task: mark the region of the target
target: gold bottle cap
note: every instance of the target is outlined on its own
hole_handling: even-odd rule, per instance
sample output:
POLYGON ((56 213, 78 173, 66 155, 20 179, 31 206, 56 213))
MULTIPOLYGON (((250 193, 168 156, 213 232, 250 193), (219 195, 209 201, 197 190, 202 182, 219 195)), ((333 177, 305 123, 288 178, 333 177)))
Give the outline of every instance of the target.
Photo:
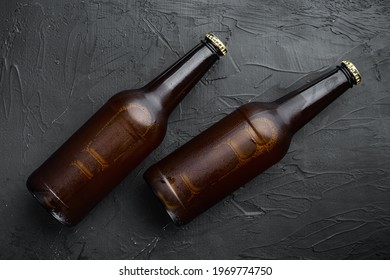
POLYGON ((211 33, 207 33, 205 36, 205 38, 211 42, 214 46, 218 48, 220 52, 224 55, 226 55, 227 51, 227 48, 223 42, 213 34, 211 33))
POLYGON ((353 63, 352 63, 348 60, 343 60, 342 62, 346 67, 352 75, 354 78, 357 85, 361 83, 362 79, 362 78, 359 72, 356 67, 355 67, 353 63))

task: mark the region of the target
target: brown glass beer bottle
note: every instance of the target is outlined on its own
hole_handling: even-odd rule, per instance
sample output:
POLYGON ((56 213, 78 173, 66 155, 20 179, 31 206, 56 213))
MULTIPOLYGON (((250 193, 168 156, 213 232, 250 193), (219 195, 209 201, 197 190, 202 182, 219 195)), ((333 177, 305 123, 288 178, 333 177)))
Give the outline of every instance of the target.
POLYGON ((293 134, 303 126, 334 100, 353 85, 360 83, 362 77, 350 61, 343 61, 341 65, 327 71, 318 78, 291 92, 285 96, 271 103, 261 103, 255 102, 244 105, 194 138, 147 170, 144 175, 145 179, 162 202, 173 221, 177 224, 185 224, 235 190, 283 158, 287 151, 293 134))
POLYGON ((67 225, 75 225, 134 168, 152 151, 160 144, 164 137, 167 125, 167 119, 170 113, 216 61, 228 50, 215 35, 208 33, 204 40, 159 76, 141 89, 123 91, 115 95, 106 103, 77 131, 28 178, 27 184, 28 188, 35 198, 60 222, 67 225))

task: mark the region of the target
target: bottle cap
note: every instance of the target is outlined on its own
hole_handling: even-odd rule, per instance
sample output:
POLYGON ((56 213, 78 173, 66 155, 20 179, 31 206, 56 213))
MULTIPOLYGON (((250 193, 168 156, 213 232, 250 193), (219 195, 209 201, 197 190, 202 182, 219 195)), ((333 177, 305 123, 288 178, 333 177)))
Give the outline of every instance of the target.
POLYGON ((343 60, 342 62, 346 67, 351 74, 353 76, 356 83, 356 84, 360 84, 362 80, 362 78, 359 72, 356 67, 355 67, 353 63, 352 63, 348 60, 343 60))
POLYGON ((226 55, 227 51, 227 48, 223 42, 213 34, 211 33, 207 33, 205 36, 205 38, 211 42, 215 47, 217 47, 220 52, 224 55, 226 55))

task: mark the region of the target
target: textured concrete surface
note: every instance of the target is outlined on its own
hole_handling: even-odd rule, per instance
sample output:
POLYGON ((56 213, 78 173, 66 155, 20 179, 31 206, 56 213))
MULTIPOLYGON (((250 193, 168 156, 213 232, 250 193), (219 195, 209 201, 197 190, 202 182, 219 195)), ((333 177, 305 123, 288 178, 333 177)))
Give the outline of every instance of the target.
POLYGON ((384 1, 307 1, 252 1, 246 0, 210 1, 204 0, 182 1, 36 1, 0 1, 0 138, 1 156, 0 179, 0 259, 277 259, 390 259, 390 2, 384 1), (228 56, 220 60, 171 115, 168 132, 162 145, 134 171, 80 224, 72 228, 62 227, 34 200, 25 187, 26 178, 37 167, 112 95, 119 91, 144 85, 191 48, 209 31, 214 32, 229 44, 228 56), (182 228, 173 225, 143 180, 142 173, 151 165, 242 104, 252 101, 270 101, 279 97, 287 86, 315 71, 336 63, 347 57, 356 64, 363 76, 363 84, 348 91, 295 135, 289 151, 283 160, 198 218, 182 228))

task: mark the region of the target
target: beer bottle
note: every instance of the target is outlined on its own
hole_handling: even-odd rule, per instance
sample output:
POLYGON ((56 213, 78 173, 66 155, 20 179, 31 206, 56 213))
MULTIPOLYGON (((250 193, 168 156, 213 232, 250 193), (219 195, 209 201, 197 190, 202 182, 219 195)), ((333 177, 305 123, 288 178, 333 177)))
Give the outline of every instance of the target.
POLYGON ((115 95, 110 99, 78 130, 36 170, 30 176, 27 181, 27 187, 36 199, 60 222, 66 225, 75 225, 101 200, 133 169, 150 153, 160 144, 164 137, 166 130, 168 116, 181 100, 219 58, 226 54, 227 50, 223 43, 214 35, 209 32, 201 43, 196 46, 164 72, 145 86, 139 89, 123 91, 115 95))
POLYGON ((162 202, 173 221, 177 224, 185 224, 204 211, 262 172, 282 159, 288 150, 293 134, 303 126, 339 96, 354 85, 360 83, 361 77, 355 66, 350 61, 343 61, 340 66, 330 68, 315 79, 271 103, 252 102, 242 106, 232 113, 206 130, 148 169, 143 176, 157 196, 162 202))

